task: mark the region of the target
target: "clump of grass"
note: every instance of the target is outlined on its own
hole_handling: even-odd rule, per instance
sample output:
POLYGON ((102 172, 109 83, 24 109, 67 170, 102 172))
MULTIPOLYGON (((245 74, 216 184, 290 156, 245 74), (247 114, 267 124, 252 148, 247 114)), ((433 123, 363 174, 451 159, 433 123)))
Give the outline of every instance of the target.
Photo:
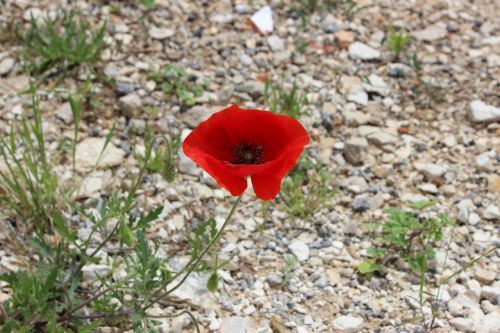
POLYGON ((27 28, 16 27, 17 40, 23 45, 23 57, 28 70, 33 74, 45 78, 49 76, 58 76, 67 77, 72 71, 77 73, 83 68, 92 68, 99 59, 104 43, 105 24, 101 25, 94 33, 91 28, 91 23, 81 15, 72 10, 59 12, 54 18, 48 16, 39 21, 32 18, 27 28))
MULTIPOLYGON (((428 201, 421 201, 410 205, 410 210, 404 210, 393 208, 387 209, 388 219, 382 226, 375 241, 376 246, 370 247, 367 252, 372 257, 364 261, 358 266, 358 270, 362 273, 370 273, 382 269, 385 262, 392 257, 397 257, 401 258, 408 263, 412 270, 417 273, 426 272, 428 260, 435 258, 435 248, 438 242, 442 240, 444 227, 453 225, 453 221, 443 213, 438 213, 434 216, 426 216, 421 211, 425 208, 432 206, 435 203, 428 201)), ((378 225, 367 225, 372 228, 378 228, 378 225)))
POLYGON ((386 48, 393 53, 395 61, 398 61, 402 53, 406 50, 409 45, 410 41, 410 35, 404 31, 398 32, 391 26, 388 31, 387 41, 386 44, 386 48))
POLYGON ((281 193, 286 212, 290 215, 301 218, 306 219, 318 210, 328 206, 328 200, 333 197, 335 192, 330 186, 330 175, 324 167, 315 163, 310 159, 299 162, 289 175, 283 181, 281 193))
POLYGON ((306 27, 308 20, 308 16, 309 16, 315 13, 322 13, 330 11, 342 11, 352 18, 355 14, 371 5, 360 6, 356 0, 293 0, 290 9, 296 12, 300 16, 302 23, 303 27, 306 27))
POLYGON ((14 210, 21 219, 29 224, 33 224, 35 232, 42 233, 50 222, 54 213, 59 209, 61 193, 58 188, 58 180, 48 156, 45 145, 41 114, 38 98, 33 94, 32 100, 33 122, 24 117, 18 125, 12 125, 10 133, 7 137, 0 136, 0 158, 5 166, 5 170, 0 170, 0 202, 14 210))
POLYGON ((288 89, 285 87, 284 76, 283 76, 278 84, 273 84, 270 80, 266 81, 264 95, 264 102, 269 109, 274 113, 287 115, 293 118, 297 118, 306 112, 308 101, 306 95, 300 92, 295 82, 292 83, 292 87, 288 89))
POLYGON ((149 78, 160 84, 165 95, 171 97, 175 97, 180 105, 191 106, 197 103, 197 98, 202 95, 208 83, 204 80, 200 80, 196 75, 191 74, 184 68, 175 64, 169 64, 160 71, 150 73, 149 78))

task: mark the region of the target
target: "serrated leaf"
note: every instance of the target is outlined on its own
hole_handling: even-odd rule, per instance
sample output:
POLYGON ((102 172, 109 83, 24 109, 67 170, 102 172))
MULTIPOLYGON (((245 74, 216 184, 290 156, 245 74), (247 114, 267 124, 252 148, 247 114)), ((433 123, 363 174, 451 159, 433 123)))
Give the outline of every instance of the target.
POLYGON ((158 217, 162 212, 164 207, 162 206, 157 207, 157 208, 150 212, 145 216, 141 217, 137 225, 138 228, 147 228, 149 224, 150 223, 158 218, 158 217))

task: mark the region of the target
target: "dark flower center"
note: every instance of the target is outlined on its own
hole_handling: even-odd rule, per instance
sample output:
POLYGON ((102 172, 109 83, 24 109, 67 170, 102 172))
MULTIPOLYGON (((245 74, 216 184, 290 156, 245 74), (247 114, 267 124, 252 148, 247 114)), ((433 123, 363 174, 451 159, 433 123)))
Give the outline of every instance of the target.
POLYGON ((235 159, 231 162, 234 164, 264 164, 263 155, 263 147, 260 145, 252 144, 245 142, 239 142, 234 148, 234 153, 235 159))

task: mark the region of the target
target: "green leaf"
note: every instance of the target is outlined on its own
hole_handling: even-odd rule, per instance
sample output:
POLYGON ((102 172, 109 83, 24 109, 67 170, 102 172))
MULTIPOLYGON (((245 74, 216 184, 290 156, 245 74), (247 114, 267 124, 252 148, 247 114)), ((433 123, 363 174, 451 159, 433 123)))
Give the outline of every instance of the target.
POLYGON ((384 266, 377 264, 375 259, 366 259, 356 267, 361 274, 367 274, 382 270, 384 266))
POLYGON ((133 235, 131 230, 127 224, 123 223, 122 222, 121 229, 121 242, 126 245, 131 246, 133 242, 133 235))
POLYGON ((75 231, 71 231, 68 227, 69 226, 65 223, 64 219, 60 213, 54 213, 53 216, 54 225, 56 230, 62 237, 72 241, 76 240, 77 234, 75 231))
POLYGON ((152 114, 157 115, 161 112, 160 108, 154 106, 148 105, 147 104, 144 108, 145 111, 152 114))
POLYGON ((207 288, 210 292, 214 292, 218 289, 219 279, 217 272, 214 272, 210 277, 207 282, 207 288))
POLYGON ((145 216, 141 217, 137 225, 138 228, 147 228, 150 222, 156 220, 163 210, 163 208, 165 207, 161 206, 159 207, 158 207, 149 213, 145 216))
POLYGON ((435 201, 429 200, 422 200, 409 204, 409 208, 421 210, 426 208, 434 206, 436 203, 435 201))

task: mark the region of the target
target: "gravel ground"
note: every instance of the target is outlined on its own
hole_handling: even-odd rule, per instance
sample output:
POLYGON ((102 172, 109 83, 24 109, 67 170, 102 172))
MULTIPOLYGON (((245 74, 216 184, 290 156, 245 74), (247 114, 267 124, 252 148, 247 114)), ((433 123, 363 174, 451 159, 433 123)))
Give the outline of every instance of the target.
MULTIPOLYGON (((437 250, 436 262, 428 277, 428 289, 436 288, 439 277, 449 275, 491 247, 498 247, 492 254, 445 284, 434 332, 500 333, 500 74, 500 2, 494 0, 462 1, 357 1, 359 11, 351 15, 344 10, 319 11, 309 16, 304 27, 288 1, 196 1, 156 0, 156 8, 148 11, 134 1, 74 1, 71 6, 83 12, 96 25, 107 20, 105 40, 106 46, 97 67, 104 77, 93 86, 101 107, 83 112, 76 166, 82 173, 90 167, 114 121, 117 128, 112 143, 100 162, 100 167, 85 179, 77 198, 87 206, 93 206, 115 187, 126 187, 138 169, 131 147, 142 140, 147 123, 159 134, 185 135, 203 119, 235 102, 244 107, 265 108, 263 76, 278 81, 283 72, 288 85, 294 81, 309 99, 308 112, 299 118, 310 134, 309 154, 326 167, 338 192, 326 205, 305 220, 291 217, 280 210, 281 199, 271 204, 269 217, 264 219, 259 201, 249 189, 221 243, 223 256, 234 258, 221 273, 222 285, 216 293, 208 293, 204 287, 207 276, 198 274, 189 279, 189 285, 176 291, 176 296, 188 300, 204 332, 301 332, 426 332, 422 320, 411 320, 421 315, 417 302, 420 281, 403 263, 388 264, 383 275, 363 276, 355 268, 365 258, 373 237, 361 227, 366 223, 383 223, 385 207, 402 207, 425 198, 437 201, 436 210, 445 212, 457 222, 455 228, 444 231, 446 240, 452 234, 446 268, 441 270, 447 247, 445 241, 437 250), (178 64, 207 84, 195 105, 187 107, 174 98, 165 98, 160 85, 149 78, 150 71, 172 63, 178 64), (418 53, 422 68, 419 74, 405 60, 396 61, 385 45, 390 25, 407 30, 411 36, 410 51, 418 53), (267 3, 271 8, 275 26, 271 34, 258 34, 246 20, 267 3), (281 285, 288 254, 299 258, 284 289, 281 285), (432 85, 430 93, 413 91, 420 78, 432 85), (156 114, 143 111, 146 105, 160 109, 156 114)), ((167 255, 176 251, 189 224, 212 216, 224 219, 233 200, 180 151, 177 178, 170 185, 157 174, 147 174, 138 201, 149 207, 166 206, 150 234, 167 255)), ((15 93, 27 85, 17 45, 6 40, 0 48, 0 127, 3 133, 12 121, 30 112, 30 97, 15 93)), ((60 137, 72 137, 72 116, 64 95, 49 91, 50 83, 40 92, 48 149, 56 157, 60 137)), ((65 2, 8 0, 1 8, 0 22, 26 24, 31 15, 43 16, 70 5, 65 2)), ((0 229, 0 271, 17 270, 23 261, 5 243, 0 229)), ((162 322, 162 332, 193 332, 188 316, 162 322)), ((81 85, 86 76, 82 73, 79 78, 67 78, 61 85, 69 89, 81 85)), ((81 221, 79 236, 84 238, 89 227, 81 221)), ((431 310, 427 302, 422 311, 429 321, 431 310)), ((86 269, 90 276, 103 265, 90 266, 86 269)), ((167 313, 167 309, 156 307, 157 314, 167 313)), ((61 166, 61 180, 69 178, 61 166)), ((9 295, 0 290, 0 302, 9 295)))

